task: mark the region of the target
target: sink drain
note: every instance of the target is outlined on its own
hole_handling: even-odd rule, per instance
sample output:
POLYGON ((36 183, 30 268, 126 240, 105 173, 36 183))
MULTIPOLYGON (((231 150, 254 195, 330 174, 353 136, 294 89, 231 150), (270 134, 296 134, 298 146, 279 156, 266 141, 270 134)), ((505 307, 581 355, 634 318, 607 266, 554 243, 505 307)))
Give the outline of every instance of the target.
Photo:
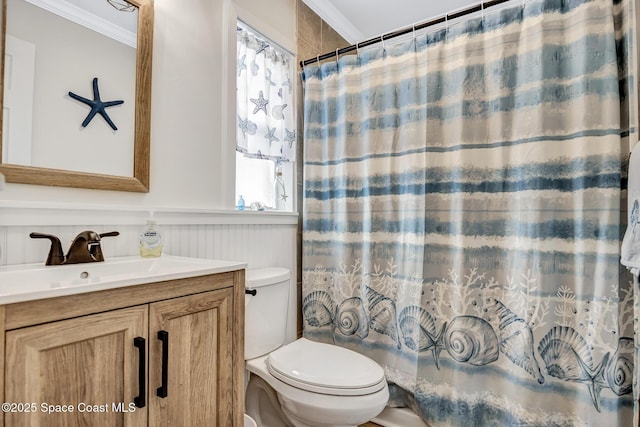
POLYGON ((89 273, 85 271, 80 273, 80 277, 81 279, 85 279, 89 277, 89 273))

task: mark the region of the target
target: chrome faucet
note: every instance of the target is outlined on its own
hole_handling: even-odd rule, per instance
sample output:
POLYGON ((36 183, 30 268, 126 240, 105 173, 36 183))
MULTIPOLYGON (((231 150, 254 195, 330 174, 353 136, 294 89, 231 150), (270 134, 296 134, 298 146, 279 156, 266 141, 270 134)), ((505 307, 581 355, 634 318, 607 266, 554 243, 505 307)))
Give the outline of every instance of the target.
POLYGON ((35 232, 30 233, 30 238, 44 238, 50 240, 51 245, 45 265, 61 265, 104 261, 104 258, 101 247, 101 237, 119 236, 119 232, 115 231, 106 233, 97 233, 93 231, 83 231, 76 236, 73 241, 66 256, 64 255, 60 239, 54 235, 35 232))

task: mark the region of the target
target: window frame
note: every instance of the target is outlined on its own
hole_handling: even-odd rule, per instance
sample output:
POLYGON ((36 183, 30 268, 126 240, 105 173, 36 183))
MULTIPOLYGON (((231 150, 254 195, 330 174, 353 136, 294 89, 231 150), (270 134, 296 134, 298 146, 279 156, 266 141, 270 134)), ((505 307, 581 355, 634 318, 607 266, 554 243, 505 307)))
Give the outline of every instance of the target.
MULTIPOLYGON (((220 193, 222 198, 222 208, 227 209, 236 209, 235 188, 236 173, 235 148, 237 119, 236 86, 236 31, 238 20, 256 32, 256 34, 269 40, 278 48, 292 56, 290 62, 292 81, 297 83, 298 75, 296 67, 296 48, 295 37, 290 38, 271 23, 264 19, 244 9, 234 1, 225 2, 225 28, 222 44, 222 49, 225 57, 229 59, 223 68, 222 85, 222 103, 228 107, 223 109, 223 121, 224 125, 220 132, 221 143, 220 155, 223 160, 221 167, 220 193)), ((298 180, 296 163, 302 159, 296 159, 288 163, 288 172, 290 176, 290 187, 291 210, 282 211, 272 210, 264 211, 268 213, 297 214, 297 191, 298 180)), ((297 127, 298 121, 298 93, 297 84, 292 84, 293 114, 293 122, 296 126, 296 134, 300 131, 297 127)))

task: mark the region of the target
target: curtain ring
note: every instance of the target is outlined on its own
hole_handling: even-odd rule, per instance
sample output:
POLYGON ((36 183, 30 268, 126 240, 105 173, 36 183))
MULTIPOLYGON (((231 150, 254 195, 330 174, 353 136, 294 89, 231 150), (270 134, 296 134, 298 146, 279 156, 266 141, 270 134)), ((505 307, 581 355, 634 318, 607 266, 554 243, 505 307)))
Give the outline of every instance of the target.
POLYGON ((336 55, 336 62, 340 61, 339 60, 339 48, 337 48, 335 53, 336 55))
POLYGON ((483 22, 484 20, 484 1, 482 1, 481 4, 481 16, 483 22))
POLYGON ((320 55, 317 55, 316 59, 316 63, 317 61, 319 65, 320 61, 320 55))
POLYGON ((416 31, 415 24, 413 24, 412 33, 413 31, 413 33, 414 51, 417 52, 418 48, 417 42, 416 31))
POLYGON ((448 23, 448 14, 445 14, 445 35, 444 39, 446 43, 446 41, 448 37, 449 26, 448 23))
POLYGON ((384 39, 384 35, 381 35, 380 37, 382 46, 383 54, 383 56, 386 56, 386 49, 384 39))

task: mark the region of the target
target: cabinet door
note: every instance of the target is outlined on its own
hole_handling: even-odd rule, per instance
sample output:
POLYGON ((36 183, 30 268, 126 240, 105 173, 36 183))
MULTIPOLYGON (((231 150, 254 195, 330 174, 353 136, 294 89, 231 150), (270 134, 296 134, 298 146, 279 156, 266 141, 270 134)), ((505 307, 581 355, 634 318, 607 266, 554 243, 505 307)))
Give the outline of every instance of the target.
POLYGON ((5 412, 5 425, 38 427, 111 426, 146 426, 147 414, 146 408, 136 408, 132 403, 139 394, 140 354, 141 349, 134 346, 134 337, 147 337, 148 325, 148 306, 144 305, 14 330, 6 333, 5 401, 15 403, 17 412, 5 412), (31 412, 24 413, 26 403, 31 412))
POLYGON ((150 313, 149 426, 227 427, 232 426, 233 406, 232 337, 233 291, 231 287, 220 290, 202 293, 151 304, 150 313), (161 340, 157 334, 162 331, 161 340), (163 383, 163 369, 166 377, 163 383))

